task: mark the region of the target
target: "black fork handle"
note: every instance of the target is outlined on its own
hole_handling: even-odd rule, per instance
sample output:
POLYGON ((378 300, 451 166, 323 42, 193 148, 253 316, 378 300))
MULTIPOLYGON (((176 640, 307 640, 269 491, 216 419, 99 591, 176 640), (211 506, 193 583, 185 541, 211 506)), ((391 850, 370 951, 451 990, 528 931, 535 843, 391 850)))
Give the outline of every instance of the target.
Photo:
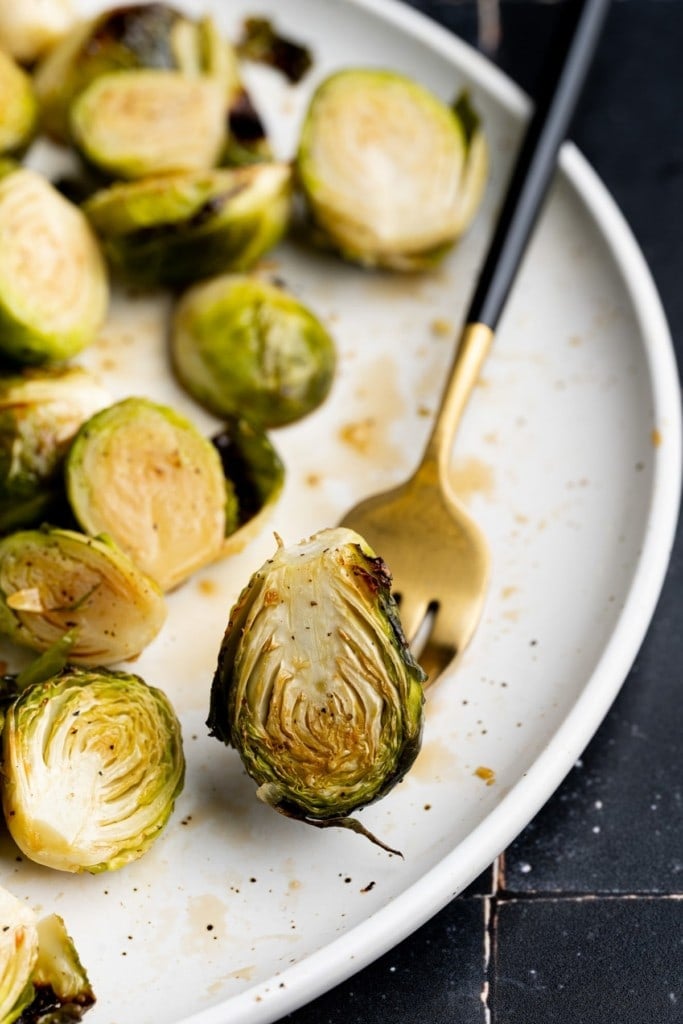
POLYGON ((566 19, 557 48, 551 52, 535 108, 521 145, 491 242, 467 313, 466 324, 481 323, 495 330, 554 174, 560 147, 565 139, 601 33, 610 0, 566 0, 566 19))

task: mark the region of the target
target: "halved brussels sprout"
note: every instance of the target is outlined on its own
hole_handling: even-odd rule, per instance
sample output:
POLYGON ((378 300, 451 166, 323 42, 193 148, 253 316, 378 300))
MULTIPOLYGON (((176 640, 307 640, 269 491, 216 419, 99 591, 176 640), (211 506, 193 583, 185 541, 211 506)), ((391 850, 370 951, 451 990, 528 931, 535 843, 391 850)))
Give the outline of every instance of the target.
POLYGON ((149 686, 137 675, 97 668, 90 671, 68 668, 58 675, 26 689, 8 708, 3 734, 2 805, 11 835, 23 853, 33 861, 61 871, 94 873, 118 869, 146 853, 168 821, 184 781, 184 761, 180 723, 169 700, 161 690, 149 686))
POLYGON ((36 128, 38 111, 37 102, 30 77, 14 61, 10 56, 0 49, 0 154, 22 154, 32 139, 36 128))
POLYGON ((401 270, 423 269, 440 260, 466 228, 482 197, 487 174, 487 148, 476 117, 463 117, 463 99, 452 109, 413 79, 392 71, 360 68, 340 71, 326 78, 315 91, 304 121, 296 160, 299 182, 312 219, 322 239, 348 259, 361 264, 401 270))
POLYGON ((93 340, 106 315, 109 295, 106 267, 95 236, 87 220, 79 209, 62 197, 48 181, 30 168, 18 168, 0 177, 0 350, 9 359, 28 364, 63 360, 75 355, 93 340))
POLYGON ((0 931, 0 1022, 13 1022, 33 1000, 35 994, 31 981, 32 974, 38 955, 38 937, 35 914, 29 907, 5 889, 0 886, 0 920, 2 924, 0 931))
POLYGON ((72 509, 83 530, 92 535, 107 533, 163 590, 174 588, 200 567, 219 557, 225 536, 236 524, 236 505, 232 488, 225 478, 217 450, 188 419, 171 408, 140 398, 127 398, 99 412, 81 427, 66 457, 65 472, 67 491, 72 509))
POLYGON ((120 183, 99 191, 84 203, 83 208, 100 239, 113 270, 138 288, 183 285, 221 272, 247 270, 280 241, 289 226, 292 197, 292 171, 287 163, 270 163, 213 171, 161 176, 129 183, 120 183))
POLYGON ((39 524, 60 501, 63 494, 62 464, 65 453, 79 426, 93 414, 111 401, 107 392, 90 373, 79 366, 27 369, 21 374, 0 378, 0 533, 26 526, 39 524))
POLYGON ((222 85, 216 80, 200 77, 188 77, 178 72, 159 70, 131 70, 101 75, 79 94, 70 108, 70 123, 72 142, 88 162, 114 178, 132 179, 178 171, 202 170, 215 166, 223 149, 225 140, 225 99, 222 85))
POLYGON ((5 889, 0 887, 0 1016, 2 1024, 18 1020, 27 1024, 56 1024, 79 1021, 96 1000, 87 975, 81 964, 73 942, 66 929, 63 919, 58 914, 51 914, 41 919, 27 905, 5 889))
POLYGON ((254 423, 267 428, 281 426, 298 420, 318 407, 329 393, 335 371, 336 354, 333 340, 318 318, 301 302, 282 288, 259 279, 242 275, 224 275, 194 286, 181 298, 174 315, 171 337, 171 348, 175 370, 181 383, 196 400, 218 416, 241 413, 254 423))
POLYGON ((231 611, 212 685, 208 725, 212 735, 238 750, 247 772, 258 785, 257 796, 280 812, 318 826, 337 825, 365 831, 350 813, 383 796, 407 773, 420 748, 423 718, 423 673, 409 652, 391 590, 387 567, 358 534, 345 528, 324 530, 298 545, 282 546, 251 578, 231 611))
POLYGON ((0 43, 17 60, 23 63, 32 63, 52 48, 74 25, 76 18, 73 0, 4 0, 0 5, 0 43))
POLYGON ((70 662, 81 665, 109 664, 136 657, 157 635, 165 619, 166 607, 161 590, 109 539, 89 537, 76 531, 53 528, 16 532, 0 540, 0 631, 16 643, 38 651, 47 651, 67 633, 74 637, 69 653, 70 662))
POLYGON ((202 73, 205 47, 204 31, 198 23, 182 12, 164 3, 140 3, 109 8, 94 18, 81 24, 58 44, 38 67, 35 74, 35 83, 41 107, 43 129, 59 141, 66 142, 69 135, 68 114, 71 103, 80 92, 101 75, 114 71, 145 68, 178 71, 191 76, 202 73))

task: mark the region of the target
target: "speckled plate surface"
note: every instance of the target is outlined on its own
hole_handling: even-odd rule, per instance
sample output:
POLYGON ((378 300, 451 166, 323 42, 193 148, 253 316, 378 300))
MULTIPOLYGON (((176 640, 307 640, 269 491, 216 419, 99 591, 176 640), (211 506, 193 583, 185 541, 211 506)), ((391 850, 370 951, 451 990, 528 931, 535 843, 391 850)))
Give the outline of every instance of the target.
MULTIPOLYGON (((481 627, 458 667, 429 692, 424 749, 405 783, 361 816, 367 825, 405 855, 393 857, 347 831, 315 831, 277 815, 259 803, 236 755, 208 737, 205 722, 216 654, 231 603, 248 576, 274 549, 269 527, 233 560, 204 571, 171 596, 168 624, 133 668, 170 695, 182 719, 188 764, 187 784, 167 831, 145 858, 112 875, 71 877, 23 861, 7 837, 0 842, 0 881, 39 909, 63 914, 89 971, 99 1001, 87 1019, 92 1024, 266 1024, 326 989, 398 942, 462 889, 526 824, 559 783, 594 732, 617 692, 645 633, 665 572, 677 513, 680 476, 680 421, 675 365, 663 313, 642 257, 614 204, 578 152, 569 148, 454 452, 453 479, 490 538, 494 575, 481 627)), ((264 14, 315 51, 315 69, 298 87, 290 87, 275 72, 252 68, 248 79, 281 156, 291 156, 305 102, 318 78, 348 64, 388 65, 416 76, 448 100, 465 84, 480 109, 491 141, 493 171, 484 207, 471 233, 437 273, 415 278, 368 274, 317 254, 284 245, 272 258, 272 269, 331 326, 341 354, 338 377, 328 403, 305 421, 272 434, 288 468, 287 484, 270 526, 290 542, 334 523, 356 499, 405 477, 419 454, 527 108, 517 89, 475 53, 415 12, 386 0, 262 0, 258 3, 197 0, 187 10, 212 10, 224 30, 235 35, 244 14, 264 14)), ((135 392, 177 405, 208 430, 215 425, 179 390, 169 375, 165 333, 169 299, 117 297, 99 341, 83 357, 118 397, 135 392)), ((34 165, 56 175, 63 157, 40 145, 29 157, 34 165)), ((82 2, 87 13, 103 5, 82 2)))

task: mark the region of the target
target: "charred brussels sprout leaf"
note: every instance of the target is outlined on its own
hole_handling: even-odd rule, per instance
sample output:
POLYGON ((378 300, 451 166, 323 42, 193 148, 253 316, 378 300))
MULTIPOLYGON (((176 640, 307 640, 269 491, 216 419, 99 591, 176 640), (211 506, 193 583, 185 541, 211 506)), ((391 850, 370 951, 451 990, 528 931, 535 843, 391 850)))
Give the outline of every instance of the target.
POLYGON ((141 288, 184 285, 220 272, 247 270, 280 241, 289 224, 291 211, 292 171, 286 163, 273 163, 230 169, 161 176, 129 183, 116 184, 94 194, 83 207, 101 241, 112 268, 119 276, 141 288))
POLYGON ((224 275, 196 285, 183 296, 176 309, 172 329, 171 347, 175 369, 180 382, 197 401, 219 416, 241 413, 252 422, 265 428, 282 426, 300 419, 319 406, 330 391, 336 363, 335 347, 331 336, 310 310, 282 288, 245 275, 224 275))
POLYGON ((233 608, 221 647, 212 688, 208 724, 212 735, 237 749, 249 775, 258 785, 258 796, 277 810, 312 824, 362 828, 349 814, 383 796, 407 773, 419 750, 422 730, 424 673, 411 656, 401 628, 386 566, 355 532, 341 528, 321 532, 303 543, 279 549, 252 577, 233 608))
POLYGON ((135 657, 155 638, 165 620, 166 608, 163 596, 156 584, 142 573, 126 555, 107 539, 88 537, 76 531, 56 529, 18 531, 0 540, 0 631, 18 644, 39 651, 47 651, 68 633, 74 638, 69 653, 70 662, 81 665, 108 664, 135 657))
POLYGON ((73 942, 60 915, 51 914, 41 919, 23 902, 4 889, 0 888, 0 917, 3 923, 0 938, 0 1020, 5 1024, 18 1020, 20 1024, 66 1023, 79 1021, 96 1000, 87 975, 81 964, 73 942))
POLYGON ((266 19, 253 17, 245 19, 242 37, 236 46, 240 57, 269 65, 283 73, 290 82, 297 83, 304 77, 311 67, 313 62, 311 54, 308 48, 284 36, 276 30, 271 22, 266 19))
POLYGON ((0 47, 0 155, 21 155, 32 139, 37 124, 37 103, 30 77, 0 47))
POLYGON ((102 75, 93 81, 75 100, 70 111, 71 136, 76 147, 89 163, 115 178, 134 179, 156 174, 207 169, 217 164, 225 142, 225 105, 223 89, 219 82, 208 78, 188 77, 177 72, 158 70, 135 70, 102 75))
POLYGON ((94 873, 117 869, 145 854, 166 824, 184 782, 184 761, 180 723, 164 692, 149 686, 139 676, 99 668, 89 671, 72 668, 23 692, 8 709, 3 734, 2 803, 11 836, 27 857, 57 870, 94 873))
POLYGON ((64 456, 79 426, 95 412, 109 404, 109 395, 86 370, 74 366, 44 369, 27 369, 21 374, 0 378, 0 533, 21 527, 37 525, 58 506, 63 497, 62 465, 64 456))
POLYGON ((95 997, 86 972, 83 967, 74 944, 66 929, 63 919, 58 914, 51 914, 37 922, 39 946, 38 955, 32 980, 36 991, 36 1009, 41 1008, 36 1015, 36 1024, 65 1024, 69 1021, 80 1021, 85 1012, 95 1003, 95 997))
POLYGON ((211 439, 220 456, 225 477, 232 482, 238 506, 238 526, 243 526, 254 518, 268 505, 272 504, 280 494, 284 481, 285 470, 281 459, 264 431, 242 417, 227 417, 223 429, 211 439))
POLYGON ((439 261, 467 227, 481 200, 487 175, 487 147, 480 128, 471 136, 456 105, 453 109, 412 79, 392 71, 358 68, 335 73, 322 82, 315 92, 304 120, 296 161, 299 183, 320 239, 353 262, 399 270, 420 270, 439 261))
POLYGON ((170 408, 141 398, 128 398, 97 413, 81 427, 69 451, 65 468, 67 491, 72 508, 82 528, 91 535, 108 534, 164 591, 175 587, 197 569, 219 557, 226 533, 235 524, 236 510, 232 487, 226 482, 217 450, 188 419, 170 408))
POLYGON ((222 557, 226 557, 242 550, 248 542, 258 534, 281 494, 285 477, 285 467, 277 452, 264 431, 241 417, 227 417, 223 429, 211 439, 219 454, 225 476, 233 488, 237 506, 237 521, 227 535, 222 550, 222 557))
POLYGON ((63 360, 73 356, 93 340, 106 315, 109 295, 106 268, 95 236, 81 211, 61 196, 48 181, 31 169, 22 168, 0 176, 0 352, 12 360, 27 364, 63 360))

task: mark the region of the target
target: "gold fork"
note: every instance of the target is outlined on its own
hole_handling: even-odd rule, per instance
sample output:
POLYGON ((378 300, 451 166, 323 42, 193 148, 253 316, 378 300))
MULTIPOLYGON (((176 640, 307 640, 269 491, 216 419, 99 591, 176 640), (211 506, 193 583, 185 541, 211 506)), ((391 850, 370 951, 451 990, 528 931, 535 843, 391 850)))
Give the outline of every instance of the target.
POLYGON ((459 339, 454 360, 430 436, 418 468, 404 484, 361 502, 347 513, 340 524, 358 531, 384 560, 391 572, 405 634, 432 680, 455 657, 463 651, 477 627, 484 606, 490 570, 490 553, 484 534, 454 493, 449 478, 449 461, 454 436, 493 339, 494 332, 555 170, 558 151, 565 137, 601 31, 610 0, 585 0, 568 4, 558 46, 551 55, 544 84, 520 149, 501 211, 459 339))

